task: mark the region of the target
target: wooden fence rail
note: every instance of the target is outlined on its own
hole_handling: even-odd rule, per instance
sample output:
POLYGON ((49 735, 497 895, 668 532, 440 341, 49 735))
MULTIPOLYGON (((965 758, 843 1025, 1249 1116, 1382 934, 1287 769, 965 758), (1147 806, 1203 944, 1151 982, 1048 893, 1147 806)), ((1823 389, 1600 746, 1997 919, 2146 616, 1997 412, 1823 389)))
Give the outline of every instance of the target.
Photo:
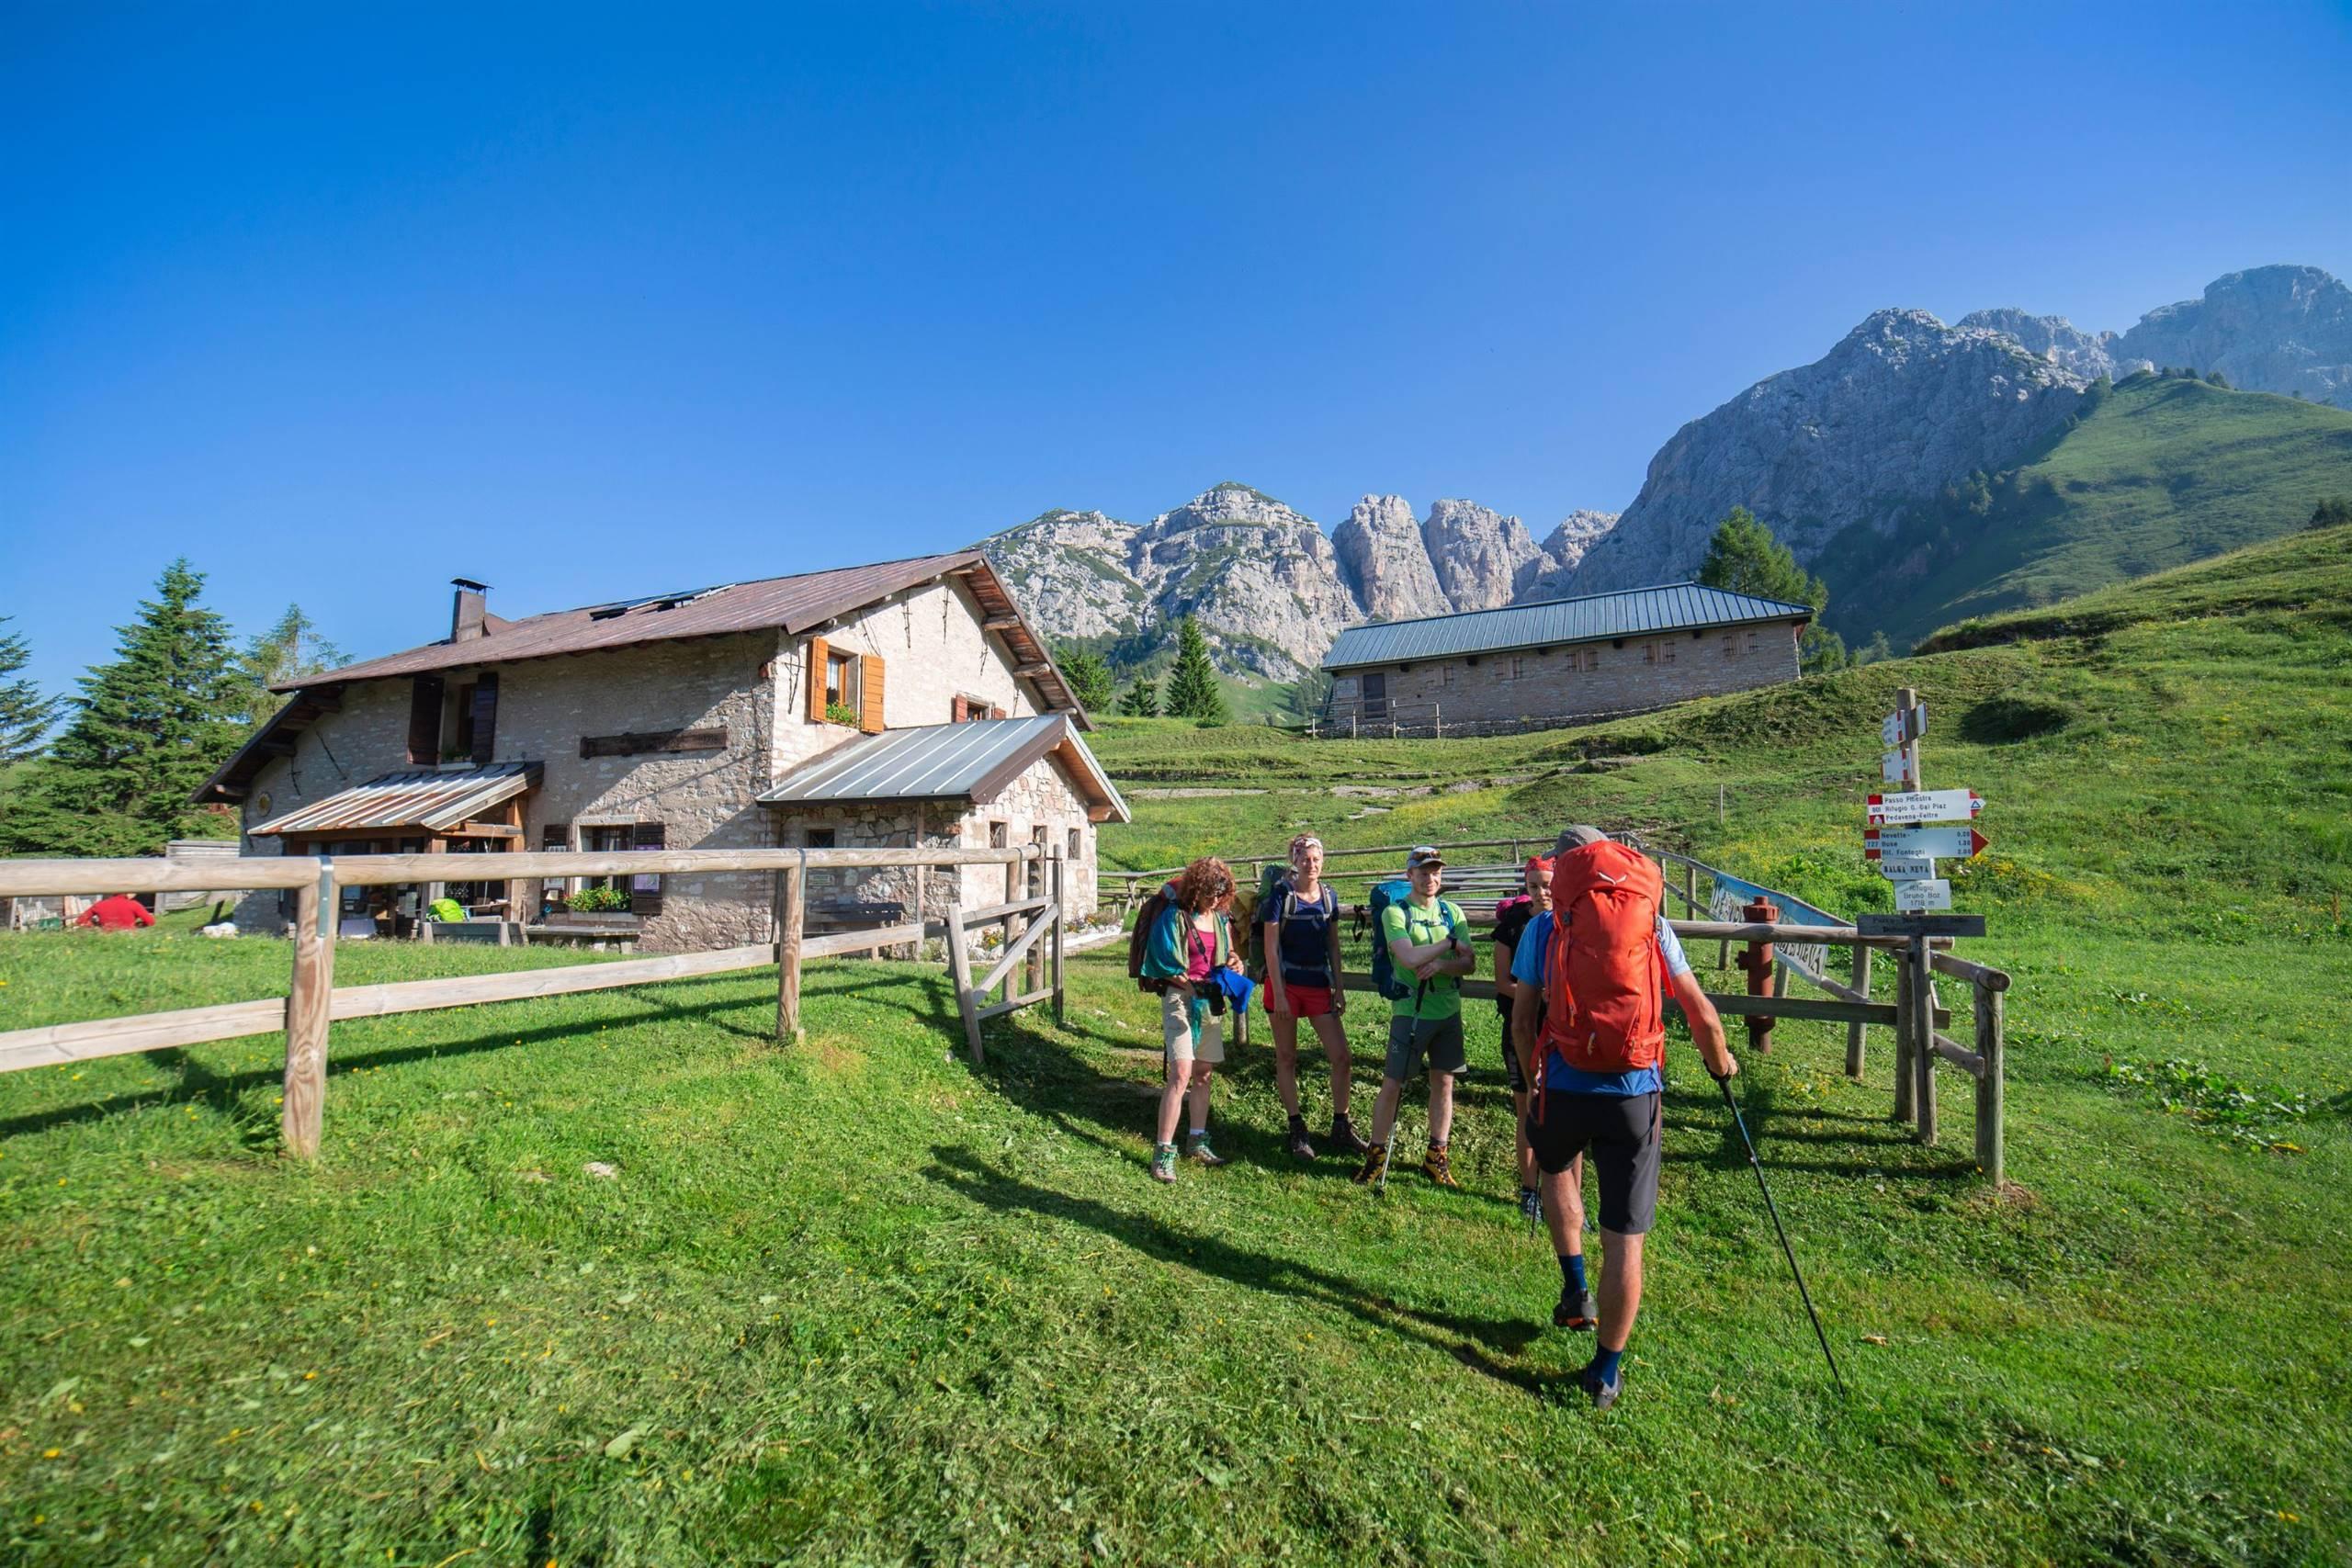
POLYGON ((156 860, 0 862, 0 897, 152 891, 202 886, 203 890, 291 891, 296 900, 290 987, 284 998, 0 1032, 0 1072, 284 1031, 288 1041, 282 1132, 286 1152, 305 1158, 318 1154, 322 1120, 329 1027, 334 1021, 577 993, 769 967, 778 976, 777 1038, 789 1041, 798 1035, 802 962, 919 942, 936 931, 949 936, 952 967, 963 975, 965 932, 1022 913, 1039 919, 1000 970, 1051 932, 1052 979, 986 1010, 989 1017, 1048 998, 1062 1009, 1061 900, 1064 880, 1059 851, 1029 844, 1003 849, 870 849, 482 853, 465 857, 467 874, 485 879, 656 874, 767 874, 775 879, 773 942, 598 964, 344 987, 333 984, 338 888, 427 881, 448 874, 449 856, 238 857, 191 867, 156 860), (921 921, 804 938, 808 870, 1003 865, 1009 880, 1037 862, 1051 865, 1051 895, 951 915, 943 925, 921 921))

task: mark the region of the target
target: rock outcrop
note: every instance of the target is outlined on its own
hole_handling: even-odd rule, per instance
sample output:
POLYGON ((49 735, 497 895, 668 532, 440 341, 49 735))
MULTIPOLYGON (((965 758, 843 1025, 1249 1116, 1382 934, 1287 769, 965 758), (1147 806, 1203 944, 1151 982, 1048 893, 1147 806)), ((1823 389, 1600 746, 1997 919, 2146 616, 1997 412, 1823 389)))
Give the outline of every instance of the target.
POLYGON ((1427 556, 1449 609, 1458 612, 1496 607, 1511 603, 1520 570, 1538 558, 1540 551, 1521 521, 1464 500, 1442 499, 1434 502, 1419 533, 1427 556))
POLYGON ((1446 614, 1454 608, 1440 581, 1419 522, 1403 496, 1366 496, 1354 505, 1348 519, 1335 528, 1332 537, 1342 580, 1366 619, 1388 621, 1446 614))
POLYGON ((2191 367, 2201 373, 2220 372, 2237 389, 2296 395, 2352 409, 2352 288, 2319 267, 2271 265, 2227 275, 2207 286, 2201 299, 2158 308, 2113 341, 2118 365, 2191 367))
POLYGON ((1980 328, 2002 333, 2016 339, 2031 353, 2087 380, 2117 373, 2112 349, 2117 334, 2111 332, 2084 333, 2063 316, 2035 316, 2014 307, 1972 312, 1955 324, 1962 329, 1980 328))
POLYGON ((1562 521, 1538 547, 1538 554, 1520 567, 1513 584, 1513 603, 1537 602, 1570 596, 1577 591, 1573 585, 1576 570, 1594 545, 1617 525, 1623 514, 1579 509, 1562 521))
POLYGON ((1802 561, 1811 561, 1836 533, 1857 521, 1892 528, 1907 503, 1982 469, 1996 469, 2060 427, 2074 411, 2088 378, 2031 353, 2013 336, 1987 328, 1950 327, 1924 310, 1875 311, 1817 363, 1766 378, 1705 417, 1685 425, 1652 460, 1643 489, 1618 524, 1586 555, 1572 579, 1577 592, 1602 592, 1682 579, 1697 568, 1714 525, 1735 506, 1745 505, 1768 523, 1802 561))

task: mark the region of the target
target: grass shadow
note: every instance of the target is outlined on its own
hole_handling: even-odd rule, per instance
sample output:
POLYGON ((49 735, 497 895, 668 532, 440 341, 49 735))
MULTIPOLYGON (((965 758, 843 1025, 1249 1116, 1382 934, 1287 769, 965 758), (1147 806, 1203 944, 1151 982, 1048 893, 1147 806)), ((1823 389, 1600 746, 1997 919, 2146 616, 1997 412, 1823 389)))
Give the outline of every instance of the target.
POLYGON ((1412 1338, 1504 1383, 1537 1394, 1545 1384, 1534 1371, 1499 1359, 1521 1355, 1545 1330, 1529 1321, 1480 1318, 1413 1308, 1365 1289, 1357 1282, 1289 1258, 1244 1247, 1210 1234, 1178 1227, 1122 1212, 1100 1201, 1037 1186, 991 1168, 962 1148, 934 1145, 924 1177, 985 1208, 1001 1213, 1023 1212, 1085 1227, 1141 1255, 1256 1291, 1287 1296, 1346 1313, 1369 1325, 1412 1338))

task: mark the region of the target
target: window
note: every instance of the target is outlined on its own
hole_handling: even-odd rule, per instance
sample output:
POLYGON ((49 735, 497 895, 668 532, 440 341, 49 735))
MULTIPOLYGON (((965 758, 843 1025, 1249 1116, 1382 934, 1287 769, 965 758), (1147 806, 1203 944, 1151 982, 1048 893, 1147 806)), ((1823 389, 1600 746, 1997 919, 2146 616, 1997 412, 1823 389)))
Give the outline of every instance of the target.
POLYGON ((1736 634, 1727 633, 1723 637, 1722 653, 1726 660, 1735 659, 1738 656, 1737 639, 1736 634))
MULTIPOLYGON (((579 828, 582 852, 595 853, 626 852, 631 849, 631 828, 628 825, 591 825, 579 828)), ((617 875, 599 875, 581 878, 579 884, 581 889, 618 889, 626 895, 628 890, 628 877, 617 875)))
POLYGON ((988 824, 989 839, 989 847, 995 849, 1003 849, 1009 847, 1008 824, 1003 821, 991 821, 988 824))
POLYGON ((1671 664, 1676 662, 1678 655, 1676 646, 1668 639, 1662 639, 1656 645, 1657 663, 1663 664, 1671 664))
POLYGON ((1761 652, 1760 632, 1752 630, 1747 633, 1747 652, 1752 653, 1761 652))
POLYGON ((1082 855, 1082 830, 1074 827, 1068 829, 1067 840, 1067 858, 1073 861, 1080 859, 1082 855))
POLYGON ((1655 665, 1657 661, 1657 650, 1656 643, 1645 643, 1642 649, 1642 662, 1645 665, 1655 665))
POLYGON ((808 828, 803 834, 805 847, 814 849, 831 849, 837 847, 837 829, 832 828, 808 828))
POLYGON ((987 699, 967 694, 958 694, 952 699, 951 722, 959 723, 992 717, 992 707, 987 699))
POLYGON ((441 760, 452 761, 469 758, 474 749, 474 711, 477 685, 473 681, 457 684, 450 692, 450 710, 440 729, 444 739, 441 760))
POLYGON ((844 721, 854 724, 859 705, 858 660, 854 654, 828 650, 825 665, 824 701, 829 719, 839 710, 846 710, 852 716, 844 721))
POLYGON ((1589 648, 1582 650, 1582 669, 1588 671, 1597 671, 1599 663, 1598 649, 1589 648))

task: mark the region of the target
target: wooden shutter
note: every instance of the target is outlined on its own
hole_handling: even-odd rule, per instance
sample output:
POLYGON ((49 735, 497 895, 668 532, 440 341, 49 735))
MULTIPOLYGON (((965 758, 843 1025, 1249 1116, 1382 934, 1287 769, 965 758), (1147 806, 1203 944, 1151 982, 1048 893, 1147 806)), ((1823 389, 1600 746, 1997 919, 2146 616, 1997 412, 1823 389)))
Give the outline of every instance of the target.
POLYGON ((439 741, 444 690, 442 679, 436 676, 418 676, 413 681, 407 750, 408 761, 413 764, 431 765, 439 761, 439 741))
POLYGON ((494 671, 484 671, 477 677, 472 697, 472 740, 471 760, 478 765, 486 765, 493 760, 498 694, 498 677, 494 671))
POLYGON ((1006 711, 1001 706, 992 705, 989 710, 988 716, 990 719, 1001 720, 1006 716, 1006 711))
POLYGON ((884 660, 878 656, 866 654, 860 657, 860 731, 866 734, 879 734, 884 728, 884 701, 885 681, 884 660))
MULTIPOLYGON (((641 918, 658 916, 662 910, 662 876, 658 874, 634 875, 631 880, 630 912, 641 918)), ((662 823, 637 823, 631 829, 631 848, 636 851, 659 850, 665 847, 665 828, 662 823)))
POLYGON ((825 691, 830 648, 827 640, 821 637, 811 637, 808 643, 806 717, 809 723, 824 722, 826 708, 825 691))
POLYGON ((968 699, 958 694, 952 698, 952 722, 960 723, 967 721, 969 716, 968 699))

